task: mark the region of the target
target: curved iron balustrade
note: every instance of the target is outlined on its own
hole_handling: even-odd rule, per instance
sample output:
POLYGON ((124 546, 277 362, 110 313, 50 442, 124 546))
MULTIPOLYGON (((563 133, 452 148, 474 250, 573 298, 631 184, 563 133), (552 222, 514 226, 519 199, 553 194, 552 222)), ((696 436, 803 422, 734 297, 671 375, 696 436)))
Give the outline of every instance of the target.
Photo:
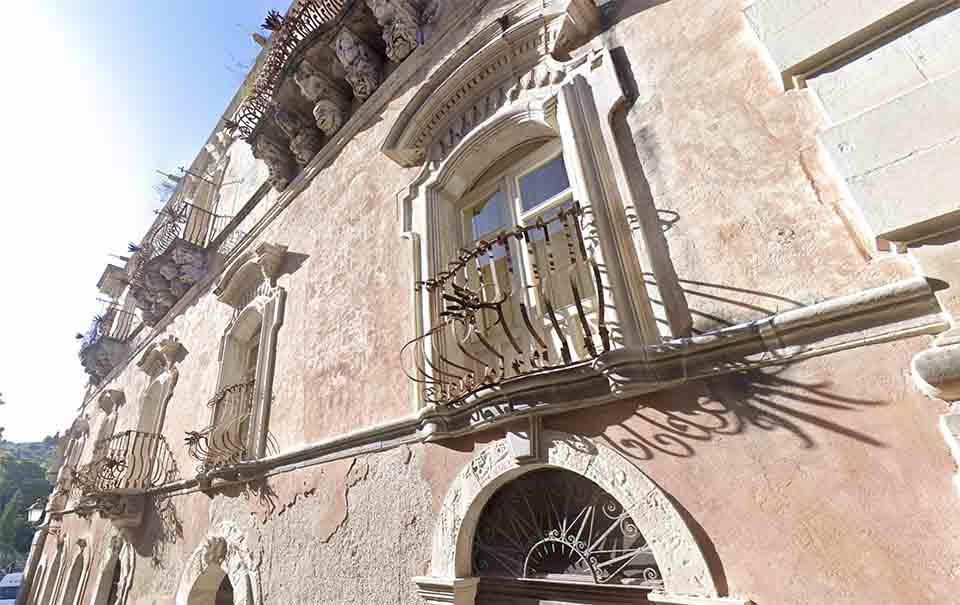
POLYGON ((291 9, 285 17, 277 17, 267 23, 276 31, 271 37, 269 53, 254 83, 252 90, 238 110, 236 120, 241 136, 248 140, 255 131, 262 117, 271 110, 274 95, 281 82, 283 73, 289 59, 306 39, 312 38, 315 33, 341 17, 349 0, 303 0, 291 9))
POLYGON ((129 340, 141 327, 139 320, 135 315, 112 304, 102 315, 95 318, 87 332, 81 337, 79 355, 82 359, 86 352, 93 346, 98 343, 104 338, 110 338, 122 342, 129 340))
POLYGON ((216 239, 217 235, 230 223, 232 217, 219 215, 186 201, 181 201, 163 208, 156 212, 162 219, 153 226, 144 238, 131 261, 133 266, 131 283, 142 283, 143 268, 151 260, 158 257, 168 250, 175 240, 180 239, 199 247, 205 247, 216 239))
POLYGON ((236 463, 242 460, 247 452, 246 446, 255 391, 255 380, 250 380, 220 390, 207 405, 213 409, 213 421, 209 426, 198 431, 190 431, 186 433, 185 441, 190 456, 199 462, 198 471, 202 473, 214 468, 236 463))
POLYGON ((611 349, 610 333, 606 323, 604 294, 599 266, 588 256, 580 221, 584 211, 577 201, 547 220, 539 218, 536 223, 501 232, 493 241, 480 240, 473 249, 462 249, 458 257, 434 277, 414 285, 432 297, 440 310, 438 323, 426 333, 408 342, 401 351, 401 357, 413 358, 412 368, 404 359, 404 371, 410 379, 424 385, 424 399, 430 404, 459 405, 468 397, 515 378, 570 364, 611 349), (518 269, 528 273, 527 287, 514 291, 518 269), (527 266, 521 270, 510 241, 516 241, 527 266), (592 309, 587 310, 587 300, 595 296, 592 309))
POLYGON ((144 491, 177 480, 179 473, 171 452, 163 436, 152 433, 130 430, 99 441, 95 444, 92 462, 76 470, 75 481, 84 495, 136 492, 144 491))

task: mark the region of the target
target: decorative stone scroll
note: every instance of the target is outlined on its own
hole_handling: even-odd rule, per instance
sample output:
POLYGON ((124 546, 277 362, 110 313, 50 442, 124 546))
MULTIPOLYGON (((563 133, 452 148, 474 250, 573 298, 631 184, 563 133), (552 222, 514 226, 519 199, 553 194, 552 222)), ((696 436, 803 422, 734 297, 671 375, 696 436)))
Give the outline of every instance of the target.
POLYGON ((344 86, 342 82, 329 76, 311 62, 305 59, 300 64, 294 76, 295 81, 305 98, 314 103, 313 114, 317 126, 326 136, 331 136, 343 125, 350 111, 350 93, 348 87, 344 86))
POLYGON ((409 0, 367 0, 367 4, 372 11, 382 29, 382 36, 386 45, 386 56, 395 63, 401 62, 416 49, 419 43, 419 32, 417 11, 409 0))
POLYGON ((279 275, 287 252, 287 246, 261 242, 253 250, 235 261, 224 273, 213 292, 220 301, 240 310, 252 299, 257 288, 263 283, 272 288, 276 283, 276 279, 279 275))
POLYGON ((262 133, 257 139, 253 149, 253 156, 265 162, 269 171, 268 180, 275 190, 284 191, 298 171, 296 161, 288 145, 275 138, 262 133))
POLYGON ((174 335, 170 335, 165 338, 152 344, 145 350, 137 364, 138 367, 152 378, 156 378, 163 371, 174 373, 177 365, 185 352, 185 348, 174 335))
POLYGON ((346 80, 351 85, 355 97, 362 102, 369 98, 381 83, 383 66, 382 61, 378 53, 356 34, 347 28, 342 28, 333 44, 336 55, 346 72, 346 80))
POLYGON ((298 165, 303 166, 307 164, 320 149, 323 143, 321 136, 310 120, 295 111, 277 109, 274 115, 274 120, 277 125, 291 141, 289 146, 298 165))

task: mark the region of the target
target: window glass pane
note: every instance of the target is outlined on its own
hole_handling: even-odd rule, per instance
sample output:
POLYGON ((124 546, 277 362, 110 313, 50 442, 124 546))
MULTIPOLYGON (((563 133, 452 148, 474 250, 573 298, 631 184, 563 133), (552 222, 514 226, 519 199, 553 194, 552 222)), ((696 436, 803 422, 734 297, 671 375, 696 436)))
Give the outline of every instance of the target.
POLYGON ((505 195, 499 190, 484 203, 476 206, 470 210, 472 226, 472 233, 474 240, 478 240, 507 226, 505 207, 505 195))
POLYGON ((570 186, 562 154, 561 155, 533 171, 519 178, 522 207, 524 211, 528 211, 547 200, 568 189, 570 186))

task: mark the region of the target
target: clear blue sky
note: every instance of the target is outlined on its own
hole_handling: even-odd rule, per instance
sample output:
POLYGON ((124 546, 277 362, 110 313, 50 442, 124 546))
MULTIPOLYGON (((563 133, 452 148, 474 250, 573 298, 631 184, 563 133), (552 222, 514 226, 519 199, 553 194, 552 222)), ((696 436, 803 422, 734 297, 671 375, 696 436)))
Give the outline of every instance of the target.
POLYGON ((172 172, 191 161, 235 92, 259 48, 251 38, 269 9, 286 10, 289 1, 239 0, 31 0, 18 6, 13 24, 1 39, 5 83, 0 102, 6 133, 0 165, 7 185, 0 218, 0 254, 6 268, 0 292, 0 328, 4 332, 0 353, 0 390, 7 405, 0 407, 0 424, 11 441, 35 440, 65 428, 80 406, 85 378, 77 357, 76 332, 85 330, 98 307, 96 283, 111 253, 124 253, 127 241, 138 241, 153 218, 151 210, 158 205, 152 186, 155 168, 172 172))

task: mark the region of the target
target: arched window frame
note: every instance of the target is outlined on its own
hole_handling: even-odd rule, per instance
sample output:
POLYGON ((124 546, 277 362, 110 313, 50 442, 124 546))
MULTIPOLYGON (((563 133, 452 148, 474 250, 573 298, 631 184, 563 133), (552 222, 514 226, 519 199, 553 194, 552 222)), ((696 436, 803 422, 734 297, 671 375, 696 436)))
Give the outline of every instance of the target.
MULTIPOLYGON (((590 0, 570 0, 547 3, 527 3, 515 8, 467 43, 440 67, 402 113, 383 146, 383 152, 403 166, 423 166, 404 201, 401 233, 411 259, 415 283, 439 274, 457 254, 460 241, 449 234, 458 232, 458 202, 484 170, 519 146, 539 138, 560 141, 573 194, 584 209, 582 225, 590 256, 602 269, 602 285, 607 301, 607 321, 617 346, 634 347, 659 343, 660 337, 640 263, 640 243, 633 238, 624 205, 622 165, 610 124, 610 114, 624 103, 624 96, 610 53, 595 39, 587 46, 581 44, 597 35, 599 20, 597 8, 590 0)), ((418 311, 412 332, 419 337, 440 324, 443 302, 438 294, 416 289, 412 303, 418 311)), ((427 335, 421 344, 428 357, 441 358, 446 345, 442 338, 427 335)), ((415 409, 424 406, 426 387, 416 381, 411 388, 415 409)))
POLYGON ((171 335, 151 345, 143 352, 137 365, 150 379, 140 393, 135 431, 162 436, 167 414, 167 407, 180 378, 180 363, 186 355, 186 349, 175 336, 171 335))
MULTIPOLYGON (((256 347, 256 360, 253 375, 253 402, 245 438, 245 459, 261 458, 266 453, 278 332, 283 323, 286 292, 277 282, 287 251, 286 246, 262 242, 252 251, 238 259, 227 269, 214 291, 219 301, 235 309, 233 318, 225 328, 219 348, 217 394, 237 384, 237 380, 247 379, 244 373, 249 361, 248 354, 256 347), (250 339, 258 334, 255 342, 250 339)), ((211 426, 217 419, 217 410, 215 404, 211 410, 211 426)))

